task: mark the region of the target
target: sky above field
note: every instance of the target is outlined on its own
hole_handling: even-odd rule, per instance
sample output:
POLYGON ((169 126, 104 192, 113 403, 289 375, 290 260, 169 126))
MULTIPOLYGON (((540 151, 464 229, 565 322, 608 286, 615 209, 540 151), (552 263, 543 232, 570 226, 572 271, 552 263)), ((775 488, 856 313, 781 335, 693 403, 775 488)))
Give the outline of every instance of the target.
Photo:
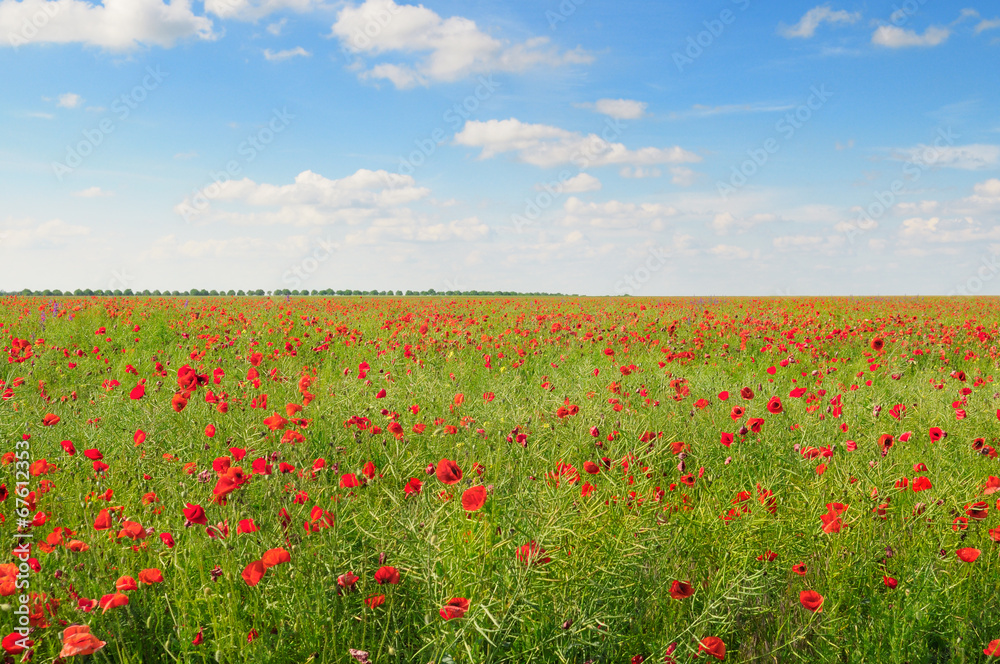
POLYGON ((1000 2, 781 2, 718 0, 702 2, 431 0, 424 4, 298 0, 0 0, 0 258, 4 267, 0 289, 210 289, 513 290, 595 295, 999 294, 1000 284, 1000 2))

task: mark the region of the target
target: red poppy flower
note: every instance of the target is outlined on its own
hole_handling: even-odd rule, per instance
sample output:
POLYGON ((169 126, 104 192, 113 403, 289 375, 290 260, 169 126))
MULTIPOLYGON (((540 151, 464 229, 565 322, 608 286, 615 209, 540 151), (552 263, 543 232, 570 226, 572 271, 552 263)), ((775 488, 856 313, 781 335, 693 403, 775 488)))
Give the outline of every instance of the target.
POLYGON ((291 560, 289 552, 283 548, 278 548, 270 549, 263 554, 261 561, 265 569, 284 563, 290 562, 291 560))
POLYGON ((768 401, 766 406, 768 411, 773 414, 780 414, 783 410, 783 406, 779 397, 775 396, 768 401))
POLYGON ((13 632, 2 639, 2 647, 4 651, 11 655, 19 654, 28 648, 34 645, 34 641, 29 639, 17 632, 13 632))
POLYGON ((207 437, 211 438, 215 436, 216 432, 216 427, 212 424, 208 424, 205 428, 204 432, 207 437))
POLYGON ((468 599, 455 597, 448 601, 443 608, 439 612, 442 618, 446 620, 450 620, 456 618, 462 618, 469 609, 470 604, 468 599))
POLYGON ((746 422, 747 426, 752 432, 756 433, 760 433, 764 422, 763 418, 751 418, 746 422))
POLYGON ((130 392, 130 399, 134 400, 138 400, 142 398, 145 394, 145 385, 139 382, 130 392))
POLYGON ((253 519, 243 519, 238 522, 237 530, 237 534, 246 534, 258 531, 259 529, 254 522, 253 519))
POLYGON ((983 651, 987 656, 994 657, 1000 657, 1000 639, 996 639, 991 641, 983 651))
POLYGON ((448 459, 442 458, 436 469, 436 476, 442 483, 450 485, 458 483, 462 478, 462 471, 459 467, 456 462, 448 459))
POLYGON ((931 442, 936 442, 947 436, 947 434, 941 428, 937 427, 931 427, 929 430, 929 435, 931 442))
POLYGON ((527 544, 521 545, 516 551, 516 557, 519 562, 529 566, 533 564, 545 564, 552 561, 550 557, 540 557, 547 551, 543 548, 540 548, 536 542, 533 540, 527 544))
POLYGON ((54 414, 48 413, 43 416, 42 423, 43 426, 52 426, 56 424, 60 421, 60 417, 54 414))
POLYGON ((149 585, 156 583, 162 583, 164 579, 162 571, 156 568, 142 569, 138 574, 138 582, 149 585))
POLYGON ((924 491, 932 488, 932 485, 929 479, 925 476, 919 476, 913 480, 912 485, 911 485, 914 492, 924 491))
POLYGON ((672 583, 669 591, 672 598, 676 600, 686 599, 694 594, 694 588, 687 582, 675 580, 672 583))
POLYGON ((112 524, 110 514, 107 509, 101 509, 94 522, 94 528, 97 530, 103 530, 111 528, 112 524))
POLYGON ((160 536, 161 539, 168 549, 174 548, 175 544, 173 537, 170 533, 161 533, 160 536))
POLYGON ((821 612, 824 597, 817 592, 812 590, 805 590, 800 593, 800 602, 804 608, 812 612, 821 612))
POLYGON ((422 487, 422 481, 417 478, 410 478, 404 487, 404 495, 420 494, 422 487))
POLYGON ((730 416, 733 421, 737 421, 743 417, 746 411, 743 407, 739 406, 734 406, 731 411, 730 416))
POLYGON ((894 589, 898 586, 898 582, 895 578, 887 576, 883 576, 884 585, 890 589, 894 589))
POLYGON ((281 430, 285 428, 288 421, 283 417, 275 413, 264 419, 264 424, 272 431, 281 430))
POLYGON ((465 511, 474 512, 482 508, 485 502, 487 495, 486 488, 480 485, 472 487, 463 492, 461 500, 463 507, 465 511))
POLYGON ((174 411, 179 413, 184 410, 188 402, 188 399, 184 397, 182 393, 175 393, 171 400, 171 406, 174 411))
POLYGON ((127 605, 130 602, 128 596, 117 591, 116 593, 104 595, 98 603, 98 606, 103 609, 102 613, 106 613, 108 609, 127 605))
POLYGON ((70 625, 61 633, 62 643, 62 648, 58 657, 69 657, 79 655, 87 655, 92 654, 106 645, 106 642, 100 640, 95 636, 90 633, 90 627, 87 625, 70 625))
POLYGON ((247 584, 247 585, 252 587, 257 585, 263 577, 266 570, 266 568, 261 560, 255 560, 247 565, 241 574, 242 577, 247 584))
POLYGON ((136 590, 138 587, 134 578, 130 576, 120 576, 115 585, 117 590, 121 592, 136 590))
POLYGON ((197 524, 203 525, 207 525, 207 518, 203 508, 197 504, 186 503, 187 507, 182 511, 187 521, 186 525, 189 526, 197 524))
POLYGON ((965 506, 966 514, 971 518, 978 520, 982 520, 988 517, 988 504, 984 501, 980 501, 965 506))
POLYGON ((978 548, 960 548, 956 552, 958 558, 964 562, 970 563, 975 561, 980 556, 981 552, 978 548))
POLYGON ((749 387, 742 388, 740 393, 742 398, 749 400, 753 399, 754 395, 753 390, 749 387))
POLYGON ((699 643, 698 653, 705 652, 711 656, 721 661, 725 659, 726 646, 721 638, 713 636, 703 637, 699 643))
POLYGON ((374 595, 365 599, 365 603, 368 608, 374 609, 384 604, 385 600, 385 595, 374 595))
POLYGON ((734 439, 733 433, 722 432, 720 440, 721 444, 726 447, 730 447, 734 439))
POLYGON ((805 564, 800 562, 800 563, 793 565, 792 570, 795 573, 801 576, 805 576, 807 572, 807 568, 805 564))
POLYGON ((389 566, 383 566, 377 570, 374 576, 375 581, 380 584, 396 584, 400 583, 400 573, 395 567, 389 566))
POLYGON ((143 430, 139 429, 135 432, 134 437, 134 442, 135 446, 139 446, 146 440, 146 434, 143 430))
POLYGON ((354 473, 346 473, 341 476, 339 484, 340 488, 354 488, 359 486, 360 484, 357 477, 354 473))
POLYGON ((775 560, 778 555, 772 551, 769 550, 762 554, 757 557, 757 561, 764 561, 765 559, 769 562, 775 560))

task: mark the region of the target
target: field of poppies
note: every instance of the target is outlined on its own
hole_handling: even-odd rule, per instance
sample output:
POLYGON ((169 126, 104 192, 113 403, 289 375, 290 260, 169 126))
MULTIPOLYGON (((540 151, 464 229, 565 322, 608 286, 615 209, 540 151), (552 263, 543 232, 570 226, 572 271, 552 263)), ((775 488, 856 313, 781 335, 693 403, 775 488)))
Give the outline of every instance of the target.
POLYGON ((308 297, 304 298, 3 297, 0 301, 0 335, 6 360, 0 373, 0 533, 12 554, 0 563, 4 661, 477 663, 484 662, 975 662, 1000 661, 1000 478, 996 448, 1000 443, 999 301, 988 299, 749 299, 308 297))

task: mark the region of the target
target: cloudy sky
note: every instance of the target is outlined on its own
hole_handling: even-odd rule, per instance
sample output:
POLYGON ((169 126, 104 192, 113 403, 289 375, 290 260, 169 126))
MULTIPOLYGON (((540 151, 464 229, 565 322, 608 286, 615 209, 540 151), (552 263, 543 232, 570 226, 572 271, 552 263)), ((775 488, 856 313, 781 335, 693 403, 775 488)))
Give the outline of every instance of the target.
POLYGON ((429 0, 424 4, 296 0, 0 0, 0 256, 4 269, 0 289, 364 289, 506 290, 635 295, 1000 294, 1000 5, 996 2, 781 2, 714 0, 704 2, 429 0))

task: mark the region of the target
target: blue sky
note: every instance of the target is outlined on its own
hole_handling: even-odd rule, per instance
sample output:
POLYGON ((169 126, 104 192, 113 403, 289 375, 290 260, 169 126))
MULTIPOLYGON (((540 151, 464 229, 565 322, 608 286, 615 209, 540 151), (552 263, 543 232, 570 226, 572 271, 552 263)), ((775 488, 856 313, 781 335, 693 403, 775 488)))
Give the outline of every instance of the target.
POLYGON ((5 268, 1 289, 365 289, 505 290, 646 295, 1000 294, 1000 7, 994 2, 782 2, 723 0, 696 3, 569 0, 546 2, 322 2, 315 0, 19 0, 0 0, 0 256, 5 268))

